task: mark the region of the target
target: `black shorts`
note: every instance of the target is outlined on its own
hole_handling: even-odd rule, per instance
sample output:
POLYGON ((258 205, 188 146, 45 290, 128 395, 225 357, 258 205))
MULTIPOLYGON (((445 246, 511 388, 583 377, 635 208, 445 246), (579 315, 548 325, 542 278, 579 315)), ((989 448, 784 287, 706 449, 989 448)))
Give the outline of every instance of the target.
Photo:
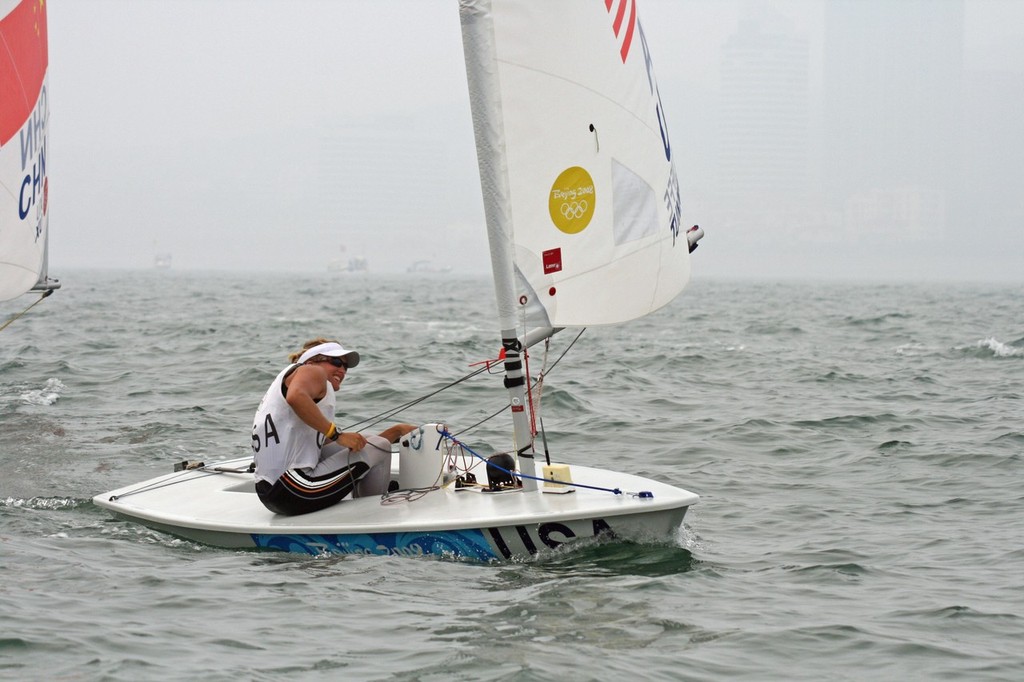
POLYGON ((287 470, 273 485, 266 481, 257 481, 256 491, 261 501, 269 510, 281 515, 298 515, 317 511, 333 505, 352 492, 356 483, 369 472, 370 468, 365 462, 358 461, 337 471, 313 477, 307 475, 297 469, 287 470))

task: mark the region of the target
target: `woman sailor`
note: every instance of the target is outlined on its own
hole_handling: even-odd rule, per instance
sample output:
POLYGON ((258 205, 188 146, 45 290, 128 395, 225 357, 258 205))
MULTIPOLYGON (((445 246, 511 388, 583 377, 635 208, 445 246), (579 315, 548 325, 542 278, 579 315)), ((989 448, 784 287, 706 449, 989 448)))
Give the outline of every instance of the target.
POLYGON ((319 338, 307 342, 301 351, 289 355, 290 364, 278 374, 263 397, 254 419, 252 434, 257 495, 267 508, 278 514, 295 515, 316 511, 335 504, 351 493, 355 497, 384 494, 390 482, 391 444, 416 427, 408 424, 397 424, 374 436, 365 437, 357 432, 341 432, 334 423, 335 395, 349 370, 359 364, 359 353, 344 348, 338 341, 319 338))

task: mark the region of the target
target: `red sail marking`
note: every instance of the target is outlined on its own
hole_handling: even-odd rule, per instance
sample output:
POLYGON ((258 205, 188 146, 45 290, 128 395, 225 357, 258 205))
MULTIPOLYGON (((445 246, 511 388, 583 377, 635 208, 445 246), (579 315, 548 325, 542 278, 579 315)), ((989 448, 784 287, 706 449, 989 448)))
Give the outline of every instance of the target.
POLYGON ((636 26, 636 0, 605 0, 606 10, 611 14, 613 4, 617 3, 612 29, 616 37, 621 39, 620 54, 623 63, 625 63, 629 52, 636 26), (626 21, 626 13, 627 5, 629 10, 628 19, 626 21))
POLYGON ((30 116, 38 100, 48 65, 46 9, 44 0, 23 0, 0 21, 0 146, 5 145, 22 127, 30 116))

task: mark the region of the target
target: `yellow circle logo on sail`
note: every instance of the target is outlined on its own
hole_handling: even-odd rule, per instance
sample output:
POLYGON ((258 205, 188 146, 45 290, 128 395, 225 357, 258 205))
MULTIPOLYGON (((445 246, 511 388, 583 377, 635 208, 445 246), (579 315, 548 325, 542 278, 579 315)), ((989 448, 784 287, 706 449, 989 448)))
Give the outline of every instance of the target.
POLYGON ((593 180, 589 173, 581 167, 570 167, 560 173, 552 186, 549 197, 549 212, 554 225, 563 232, 569 234, 579 233, 587 227, 592 219, 595 207, 595 189, 593 180))

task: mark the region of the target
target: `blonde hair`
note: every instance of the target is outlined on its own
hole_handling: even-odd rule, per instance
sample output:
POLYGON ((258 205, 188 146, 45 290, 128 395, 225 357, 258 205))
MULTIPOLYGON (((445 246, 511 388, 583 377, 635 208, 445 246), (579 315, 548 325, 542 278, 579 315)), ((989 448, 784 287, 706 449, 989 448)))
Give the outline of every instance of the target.
POLYGON ((328 339, 320 337, 306 342, 303 346, 301 350, 290 354, 289 356, 289 360, 292 364, 298 361, 298 360, 305 351, 318 345, 325 343, 338 343, 338 341, 332 339, 328 339))

